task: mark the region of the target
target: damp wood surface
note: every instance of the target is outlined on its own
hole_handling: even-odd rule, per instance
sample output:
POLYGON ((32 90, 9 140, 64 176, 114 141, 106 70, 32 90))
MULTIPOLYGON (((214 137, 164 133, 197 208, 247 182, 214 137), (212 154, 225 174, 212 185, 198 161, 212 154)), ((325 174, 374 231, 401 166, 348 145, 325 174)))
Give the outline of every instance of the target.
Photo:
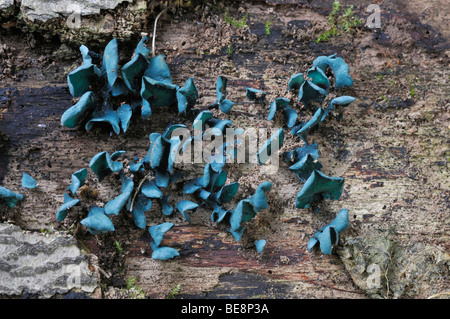
MULTIPOLYGON (((193 118, 180 117, 174 109, 155 109, 149 120, 143 120, 134 115, 126 134, 115 135, 106 127, 97 127, 90 131, 64 128, 59 124, 62 113, 74 103, 67 86, 66 74, 82 63, 80 58, 65 60, 54 58, 59 46, 43 43, 33 49, 28 48, 26 35, 2 33, 0 39, 14 55, 2 53, 17 65, 27 65, 13 76, 3 76, 0 85, 0 184, 24 195, 25 199, 16 208, 0 211, 1 220, 12 222, 27 230, 56 229, 74 232, 80 246, 88 252, 99 256, 99 265, 110 276, 103 276, 103 297, 111 297, 131 277, 137 277, 137 284, 150 298, 164 298, 178 285, 180 290, 176 297, 190 298, 367 298, 368 294, 354 279, 337 247, 331 257, 307 251, 306 246, 309 238, 317 229, 329 223, 340 209, 348 208, 351 226, 341 235, 341 245, 346 237, 358 238, 368 236, 376 231, 393 234, 396 242, 406 247, 420 243, 447 256, 450 249, 450 184, 448 168, 450 132, 449 37, 448 16, 438 12, 448 10, 440 1, 428 3, 398 1, 381 6, 384 19, 380 33, 363 27, 323 43, 314 42, 326 25, 332 1, 322 1, 299 5, 286 1, 255 1, 242 4, 233 1, 217 9, 203 7, 197 12, 187 11, 178 18, 167 14, 159 23, 156 52, 165 54, 175 83, 181 86, 193 75, 201 96, 196 107, 206 107, 215 100, 215 81, 219 74, 229 78, 227 98, 236 103, 229 115, 214 111, 215 117, 232 119, 234 127, 277 128, 283 125, 283 118, 278 114, 273 121, 266 121, 270 102, 279 97, 292 97, 286 88, 291 74, 308 71, 317 56, 335 54, 343 57, 354 80, 354 87, 336 93, 357 97, 356 101, 338 113, 333 114, 307 137, 310 142, 317 143, 324 174, 345 177, 344 192, 340 200, 322 202, 314 209, 295 209, 295 198, 303 184, 282 160, 277 174, 269 174, 255 164, 227 164, 228 183, 236 181, 241 185, 237 197, 226 206, 235 207, 239 200, 252 195, 259 184, 266 180, 274 183, 268 197, 269 209, 263 211, 249 224, 242 240, 238 243, 222 226, 210 223, 210 211, 202 207, 192 215, 192 223, 185 222, 177 211, 172 217, 164 217, 156 200, 147 215, 148 226, 171 220, 176 225, 165 235, 162 245, 176 248, 180 254, 176 259, 164 262, 151 259, 150 234, 135 227, 131 218, 123 213, 112 218, 116 232, 94 237, 78 226, 86 211, 75 210, 62 225, 56 222, 55 213, 63 202, 63 195, 73 172, 88 166, 90 160, 97 152, 127 150, 123 160, 125 164, 136 156, 142 158, 148 150, 150 132, 163 132, 167 124, 182 123, 191 128, 193 118), (244 96, 247 86, 267 91, 266 103, 249 102, 244 96), (248 12, 247 31, 225 23, 225 7, 233 18, 238 19, 248 12), (35 190, 22 190, 20 184, 22 171, 30 173, 40 185, 35 190), (252 243, 261 238, 268 240, 263 254, 257 253, 252 243), (265 33, 265 23, 271 21, 270 36, 265 33), (120 242, 123 252, 119 253, 114 244, 120 242)), ((102 206, 120 193, 120 178, 111 175, 101 183, 90 173, 86 182, 89 201, 102 206)), ((415 292, 411 297, 424 298, 450 289, 448 276, 432 285, 424 281, 420 292, 415 292)), ((177 182, 164 191, 173 207, 181 199, 193 199, 182 195, 182 182, 177 182)), ((285 141, 281 151, 287 151, 304 144, 285 127, 285 141)), ((202 165, 183 165, 184 179, 197 178, 202 172, 202 165)), ((120 58, 127 62, 135 42, 119 42, 120 58)), ((296 110, 301 121, 309 120, 313 113, 298 106, 296 110)), ((364 16, 365 3, 354 3, 357 11, 364 16)))

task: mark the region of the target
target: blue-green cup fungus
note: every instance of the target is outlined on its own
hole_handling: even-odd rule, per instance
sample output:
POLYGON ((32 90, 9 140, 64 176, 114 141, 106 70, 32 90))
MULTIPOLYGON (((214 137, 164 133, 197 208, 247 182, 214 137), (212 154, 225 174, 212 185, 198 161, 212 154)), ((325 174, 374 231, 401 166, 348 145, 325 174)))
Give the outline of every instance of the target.
POLYGON ((274 150, 278 150, 282 147, 284 140, 284 133, 283 128, 280 128, 267 140, 259 150, 257 153, 257 156, 258 164, 261 165, 265 164, 271 157, 274 150))
POLYGON ((300 137, 305 143, 306 144, 308 144, 307 137, 311 129, 312 129, 317 126, 322 120, 323 116, 326 112, 320 107, 319 107, 311 119, 307 122, 303 124, 300 124, 294 127, 291 131, 292 135, 296 135, 300 137))
POLYGON ((328 78, 325 74, 321 69, 316 67, 313 67, 308 70, 307 74, 308 76, 314 84, 324 89, 324 90, 328 90, 331 86, 331 84, 328 78))
POLYGON ((3 199, 10 208, 11 208, 15 207, 18 202, 22 200, 23 200, 23 195, 19 193, 16 193, 4 187, 0 186, 0 199, 3 199))
POLYGON ((91 91, 87 91, 89 92, 84 93, 77 103, 72 106, 64 112, 61 118, 61 125, 70 128, 74 128, 81 124, 82 121, 86 118, 89 113, 95 109, 95 94, 91 91))
POLYGON ((100 182, 106 177, 112 173, 120 171, 123 167, 123 165, 120 161, 114 161, 119 158, 125 151, 119 151, 114 153, 110 156, 108 152, 104 151, 95 155, 90 161, 89 166, 94 173, 97 177, 100 182))
POLYGON ((67 190, 71 190, 69 191, 74 195, 80 187, 81 187, 85 184, 85 180, 87 176, 87 170, 88 169, 84 168, 82 169, 81 169, 71 175, 71 179, 72 183, 68 186, 67 190))
POLYGON ((79 67, 73 71, 69 73, 67 79, 70 92, 74 97, 79 97, 86 93, 89 89, 91 85, 101 77, 101 71, 97 66, 92 63, 92 59, 90 55, 89 50, 86 46, 83 45, 79 48, 83 58, 83 64, 79 67))
POLYGON ((121 192, 117 197, 106 203, 105 208, 105 214, 110 215, 118 215, 119 213, 122 209, 127 203, 131 195, 134 188, 134 183, 132 179, 124 176, 122 176, 122 183, 121 192))
POLYGON ((330 177, 317 170, 314 170, 306 181, 299 193, 297 194, 295 206, 301 209, 309 208, 314 200, 329 199, 336 200, 340 198, 342 194, 343 190, 344 182, 344 178, 340 177, 330 177))
POLYGON ((167 260, 179 256, 179 254, 177 250, 173 248, 169 247, 160 247, 160 245, 166 232, 171 229, 175 224, 167 222, 161 224, 152 226, 149 228, 149 232, 152 238, 151 245, 153 251, 152 256, 153 259, 162 260, 167 260))
POLYGON ((318 160, 319 158, 319 154, 317 142, 309 145, 307 144, 301 147, 296 148, 288 152, 284 152, 284 158, 286 162, 290 163, 297 162, 303 158, 305 156, 309 154, 314 160, 318 160))
POLYGON ((91 119, 86 123, 85 127, 86 131, 90 131, 95 123, 102 122, 109 123, 115 133, 115 134, 119 135, 121 130, 120 123, 120 119, 116 110, 103 110, 98 112, 93 113, 91 119))
POLYGON ((133 206, 131 209, 131 213, 136 226, 142 229, 146 229, 147 222, 145 214, 152 206, 152 202, 150 198, 146 197, 142 192, 138 194, 133 206))
POLYGON ((217 100, 211 105, 213 106, 218 105, 221 111, 224 113, 228 114, 231 110, 234 105, 234 102, 230 101, 231 100, 226 99, 226 91, 228 79, 224 76, 218 76, 216 83, 216 92, 217 100))
POLYGON ((353 102, 355 100, 357 100, 353 97, 349 96, 341 96, 331 100, 328 106, 325 110, 323 115, 322 116, 321 121, 323 121, 328 114, 333 110, 336 109, 336 106, 347 106, 353 102))
POLYGON ((321 163, 316 160, 309 154, 307 154, 301 159, 296 163, 289 167, 289 169, 293 171, 301 181, 306 182, 306 181, 314 170, 320 170, 322 167, 321 163))
POLYGON ((305 76, 301 73, 297 73, 293 75, 292 75, 289 81, 288 82, 288 90, 291 91, 298 91, 305 80, 305 76))
POLYGON ((178 106, 178 112, 181 113, 185 113, 189 111, 193 106, 195 106, 197 100, 199 96, 199 93, 197 88, 194 82, 194 78, 190 77, 186 82, 184 86, 181 88, 177 90, 176 95, 178 106))
POLYGON ((353 84, 353 80, 349 74, 349 68, 342 58, 338 57, 335 55, 331 55, 329 56, 320 56, 316 58, 313 62, 313 66, 316 67, 324 72, 326 72, 327 67, 330 67, 334 74, 335 80, 335 89, 340 89, 346 87, 351 87, 353 84))
POLYGON ((189 213, 187 212, 190 211, 196 211, 198 207, 198 204, 188 200, 183 200, 179 202, 178 202, 176 206, 178 210, 182 215, 184 219, 185 220, 190 223, 191 222, 191 218, 189 213))
POLYGON ((22 182, 22 187, 30 189, 33 189, 37 187, 37 183, 35 179, 25 172, 22 172, 22 179, 21 184, 22 182))
POLYGON ((114 231, 115 229, 113 223, 105 213, 104 209, 96 206, 90 208, 90 210, 87 217, 80 222, 82 225, 86 226, 88 230, 91 234, 96 235, 106 233, 110 231, 114 231))
POLYGON ((252 88, 247 88, 246 91, 246 97, 251 101, 255 101, 264 102, 266 97, 266 92, 263 91, 258 89, 252 88))
POLYGON ((299 90, 298 96, 298 100, 303 103, 305 107, 309 107, 313 101, 316 101, 320 103, 323 102, 323 101, 328 94, 328 92, 324 89, 317 85, 313 82, 309 80, 306 80, 301 86, 299 90))
POLYGON ((346 229, 349 225, 348 209, 341 209, 334 220, 329 224, 317 230, 316 232, 310 239, 306 248, 311 251, 318 243, 323 254, 332 254, 332 246, 338 244, 339 240, 339 234, 346 229))
POLYGON ((241 224, 249 221, 256 216, 257 213, 263 209, 267 209, 268 207, 266 193, 270 191, 272 187, 272 183, 265 181, 260 184, 255 191, 254 195, 246 199, 240 201, 237 205, 235 209, 232 213, 230 219, 230 225, 232 231, 238 231, 242 225, 241 224))
POLYGON ((262 253, 266 245, 266 241, 265 239, 261 239, 259 240, 258 240, 254 242, 256 249, 258 253, 262 253))
POLYGON ((267 119, 268 121, 273 120, 274 117, 277 111, 278 110, 282 110, 286 124, 287 127, 290 128, 294 126, 297 120, 298 116, 296 111, 288 106, 290 102, 290 100, 286 98, 280 97, 281 98, 277 98, 270 104, 269 113, 267 119))
POLYGON ((59 208, 56 214, 56 219, 58 222, 62 222, 67 216, 69 210, 73 207, 77 205, 80 205, 80 201, 79 199, 75 199, 71 197, 66 193, 64 193, 64 201, 63 205, 59 208))

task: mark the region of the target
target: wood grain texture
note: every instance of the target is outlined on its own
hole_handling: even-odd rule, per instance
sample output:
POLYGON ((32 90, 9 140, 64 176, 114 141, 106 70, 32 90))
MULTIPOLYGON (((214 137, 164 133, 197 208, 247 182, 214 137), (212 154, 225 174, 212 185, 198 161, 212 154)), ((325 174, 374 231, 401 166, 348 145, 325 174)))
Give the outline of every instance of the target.
MULTIPOLYGON (((177 21, 163 20, 158 37, 158 52, 166 55, 175 83, 181 85, 192 75, 200 92, 199 107, 205 107, 215 100, 215 80, 219 74, 229 77, 227 98, 237 103, 228 116, 214 111, 216 117, 231 119, 236 127, 281 127, 284 121, 278 114, 273 122, 266 121, 269 103, 278 96, 290 97, 287 87, 288 77, 297 72, 306 72, 317 55, 339 54, 349 64, 355 87, 337 93, 358 97, 356 101, 342 111, 331 116, 310 135, 310 141, 318 144, 324 174, 345 177, 344 193, 339 201, 323 201, 314 209, 299 210, 294 207, 295 197, 303 185, 283 161, 276 175, 265 174, 258 165, 227 165, 228 182, 238 181, 241 186, 236 198, 228 206, 233 208, 239 200, 252 194, 260 182, 267 179, 274 184, 269 196, 269 209, 261 212, 249 225, 242 241, 238 242, 221 226, 210 223, 209 210, 203 207, 194 213, 192 224, 185 223, 178 212, 170 218, 162 218, 157 201, 148 213, 148 225, 172 220, 176 226, 167 233, 162 244, 179 249, 180 257, 166 262, 152 260, 149 232, 137 230, 128 216, 113 217, 117 232, 98 239, 83 233, 79 239, 94 254, 108 248, 104 243, 119 240, 125 249, 125 277, 135 276, 150 298, 165 298, 177 284, 181 287, 179 297, 218 298, 366 298, 365 291, 354 283, 339 254, 324 256, 306 251, 307 240, 319 228, 330 222, 341 208, 349 208, 351 227, 342 234, 341 244, 346 237, 359 238, 377 231, 384 233, 392 231, 400 244, 422 243, 447 255, 450 248, 449 209, 450 184, 448 170, 449 146, 449 113, 448 52, 424 38, 415 41, 416 21, 390 7, 386 9, 395 19, 384 22, 382 34, 390 36, 390 43, 383 43, 372 30, 364 29, 324 44, 313 43, 328 19, 319 8, 267 1, 250 3, 242 7, 248 14, 249 30, 238 29, 224 22, 224 12, 201 11, 187 14, 177 21), (268 92, 266 105, 250 102, 244 97, 247 86, 268 92), (268 241, 264 254, 258 254, 251 243, 262 237, 268 241), (272 22, 271 36, 265 35, 263 26, 269 18, 272 22), (415 97, 410 95, 412 80, 416 91, 415 97), (405 46, 404 38, 411 39, 405 46)), ((114 136, 107 129, 90 131, 61 128, 60 115, 73 103, 65 82, 31 81, 20 83, 2 83, 0 93, 6 103, 0 104, 0 129, 9 137, 0 154, 0 182, 14 191, 20 190, 20 173, 25 170, 38 181, 39 187, 32 191, 23 191, 26 199, 8 216, 27 229, 58 227, 68 230, 85 212, 78 210, 68 221, 58 226, 54 214, 63 201, 63 194, 73 172, 87 166, 92 156, 101 151, 126 150, 125 163, 135 156, 144 157, 149 145, 148 136, 151 132, 162 132, 168 123, 184 123, 190 126, 193 119, 178 116, 174 110, 156 110, 149 120, 133 119, 128 133, 114 136)), ((93 202, 102 205, 119 193, 120 180, 111 175, 100 185, 91 173, 86 184, 100 192, 93 202)), ((448 276, 431 287, 424 279, 421 292, 414 291, 412 297, 423 298, 450 288, 448 276)), ((181 199, 182 184, 178 183, 167 190, 173 205, 181 199)), ((302 145, 301 140, 287 133, 282 152, 302 145)), ((198 176, 202 167, 184 167, 186 179, 198 176)), ((309 120, 312 111, 301 109, 299 104, 297 110, 300 120, 309 120)), ((237 9, 230 6, 232 16, 239 17, 237 9)), ((119 43, 119 50, 127 45, 119 43)))

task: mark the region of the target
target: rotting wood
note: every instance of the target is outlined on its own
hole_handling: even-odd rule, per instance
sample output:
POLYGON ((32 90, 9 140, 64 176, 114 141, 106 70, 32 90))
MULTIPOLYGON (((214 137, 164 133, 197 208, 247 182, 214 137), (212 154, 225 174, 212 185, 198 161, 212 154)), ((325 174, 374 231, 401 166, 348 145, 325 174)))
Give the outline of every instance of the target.
MULTIPOLYGON (((288 29, 289 22, 309 19, 315 28, 327 19, 312 9, 286 6, 272 8, 271 14, 275 19, 272 28, 276 31, 270 39, 252 35, 252 26, 265 20, 268 7, 264 4, 248 5, 250 31, 237 30, 223 23, 220 36, 214 24, 205 18, 197 25, 187 18, 173 24, 161 23, 159 52, 166 54, 176 84, 181 84, 193 74, 201 95, 199 106, 206 107, 215 99, 214 84, 219 73, 229 76, 228 98, 237 103, 229 117, 237 127, 275 127, 282 124, 281 117, 266 123, 268 107, 245 101, 245 89, 250 86, 268 91, 267 101, 286 94, 287 81, 293 73, 307 70, 312 60, 319 54, 339 53, 348 63, 356 85, 346 93, 359 99, 344 110, 342 119, 332 117, 311 134, 311 141, 318 143, 325 174, 345 177, 345 193, 339 201, 320 203, 318 212, 294 209, 295 196, 303 185, 284 165, 276 176, 265 176, 253 165, 230 165, 227 169, 230 181, 239 181, 242 186, 238 196, 251 195, 259 181, 270 180, 274 185, 269 197, 269 211, 263 211, 249 228, 254 230, 239 244, 224 230, 209 223, 209 211, 202 209, 193 214, 193 225, 186 225, 177 213, 172 219, 177 225, 165 235, 164 244, 179 249, 181 256, 172 262, 152 261, 148 233, 138 230, 126 216, 115 217, 116 233, 95 239, 85 234, 79 236, 94 255, 115 248, 106 246, 113 238, 122 242, 126 253, 124 274, 113 270, 113 276, 136 276, 139 284, 151 297, 164 298, 174 286, 181 284, 181 296, 203 296, 240 297, 249 296, 253 283, 248 278, 258 281, 262 288, 254 292, 267 297, 301 298, 365 297, 362 290, 356 286, 337 255, 327 256, 307 252, 305 248, 309 237, 318 228, 330 222, 341 208, 349 208, 352 227, 341 236, 364 236, 375 230, 386 231, 395 227, 396 240, 404 244, 417 242, 450 250, 448 151, 449 106, 447 77, 448 56, 438 51, 425 51, 413 42, 405 49, 398 37, 399 25, 405 28, 406 37, 416 29, 400 18, 386 23, 393 40, 389 43, 380 42, 367 30, 357 35, 345 36, 327 45, 314 45, 312 31, 288 29), (410 106, 406 76, 418 77, 417 94, 410 106), (259 256, 251 245, 252 241, 262 236, 268 241, 265 253, 259 256), (225 51, 231 40, 236 51, 229 57, 225 51), (384 101, 379 94, 394 96, 401 100, 384 101), (398 54, 402 55, 400 64, 396 62, 398 54)), ((144 156, 148 148, 148 133, 163 131, 166 124, 180 122, 190 125, 193 120, 178 117, 174 111, 157 110, 147 122, 136 118, 126 135, 110 136, 108 131, 98 129, 90 132, 60 128, 60 116, 73 102, 63 80, 54 86, 48 81, 29 81, 21 83, 13 82, 2 83, 1 96, 9 102, 0 105, 2 117, 1 130, 9 137, 0 154, 0 181, 14 189, 19 190, 21 170, 31 172, 41 186, 35 191, 23 191, 26 198, 8 217, 28 229, 57 226, 54 218, 72 173, 86 166, 96 152, 128 150, 126 160, 144 156)), ((98 203, 105 203, 120 191, 120 180, 108 177, 100 186, 92 176, 86 181, 89 186, 99 190, 98 203)), ((448 277, 440 285, 428 288, 413 297, 426 297, 441 293, 448 284, 448 277)), ((156 202, 148 215, 150 224, 162 222, 156 202)), ((298 139, 288 137, 282 150, 286 151, 302 144, 298 139)), ((180 184, 170 190, 173 205, 179 198, 180 184)), ((302 121, 312 114, 303 110, 298 112, 302 121)), ((226 117, 214 110, 217 117, 226 117)), ((69 229, 70 222, 61 225, 69 229)), ((187 176, 196 177, 190 170, 187 176)))

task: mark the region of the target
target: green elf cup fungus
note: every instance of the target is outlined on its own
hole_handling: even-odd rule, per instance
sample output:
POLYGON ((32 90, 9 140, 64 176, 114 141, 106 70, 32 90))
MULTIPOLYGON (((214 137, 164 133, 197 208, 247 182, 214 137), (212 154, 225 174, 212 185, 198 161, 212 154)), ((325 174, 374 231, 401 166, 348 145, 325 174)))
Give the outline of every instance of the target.
POLYGON ((235 230, 234 230, 230 228, 228 231, 232 234, 235 239, 235 240, 239 242, 242 237, 245 230, 245 227, 242 226, 235 230))
POLYGON ((118 77, 118 64, 119 60, 117 40, 116 39, 112 39, 105 48, 103 56, 103 62, 102 66, 106 73, 108 82, 111 87, 114 87, 116 81, 118 77))
POLYGON ((351 87, 353 84, 353 80, 349 74, 349 68, 342 58, 338 57, 335 55, 331 55, 329 56, 319 56, 313 61, 313 65, 324 72, 326 71, 327 67, 330 67, 334 74, 335 80, 335 89, 340 89, 346 87, 351 87))
POLYGON ((197 88, 194 82, 194 78, 192 77, 188 79, 183 87, 177 90, 176 94, 178 105, 178 112, 181 113, 185 113, 190 110, 193 106, 195 106, 197 100, 199 96, 199 93, 197 88))
POLYGON ((236 194, 239 188, 239 184, 238 182, 234 182, 223 186, 216 194, 216 201, 218 204, 222 204, 228 202, 232 200, 236 194))
POLYGON ((170 216, 173 212, 174 209, 173 208, 169 203, 169 196, 163 195, 163 196, 161 199, 161 208, 163 215, 168 216, 170 216))
POLYGON ((297 120, 298 116, 295 110, 289 107, 290 100, 286 98, 277 98, 270 104, 269 113, 267 119, 268 121, 273 120, 274 117, 277 110, 282 110, 287 127, 290 128, 294 126, 297 120))
POLYGON ((35 179, 28 174, 24 172, 22 172, 22 187, 30 189, 33 189, 37 187, 37 183, 35 179))
POLYGON ((165 56, 163 55, 159 55, 149 59, 149 65, 144 74, 145 77, 149 77, 157 81, 169 84, 173 83, 171 75, 170 70, 165 60, 165 56))
POLYGON ((319 199, 331 199, 335 200, 339 199, 342 193, 344 184, 344 178, 340 177, 329 177, 317 170, 314 170, 306 181, 299 193, 297 194, 295 207, 300 209, 309 208, 314 200, 319 199))
POLYGON ((145 181, 142 186, 141 189, 141 191, 146 197, 154 199, 153 198, 161 199, 163 198, 163 194, 161 190, 156 186, 155 181, 145 181))
POLYGON ((3 199, 10 208, 12 208, 16 206, 17 202, 22 200, 23 199, 23 195, 14 192, 4 187, 0 186, 0 199, 3 199))
POLYGON ((73 71, 68 74, 68 84, 70 92, 74 97, 79 97, 88 91, 91 85, 98 80, 101 76, 101 72, 99 68, 92 63, 92 59, 89 54, 89 50, 86 46, 82 45, 80 48, 83 58, 83 65, 82 65, 73 71))
POLYGON ((320 170, 322 167, 321 163, 316 160, 309 154, 308 154, 303 157, 303 158, 293 165, 288 168, 293 171, 301 181, 306 182, 306 181, 314 170, 320 170))
POLYGON ((128 104, 122 104, 117 110, 117 115, 120 121, 120 125, 124 134, 128 129, 129 125, 132 114, 133 113, 130 105, 128 104))
POLYGON ((313 83, 322 88, 325 90, 329 89, 331 85, 329 79, 321 69, 316 67, 313 67, 308 70, 307 74, 310 79, 311 79, 313 83))
POLYGON ((266 240, 262 239, 258 240, 254 242, 256 249, 258 253, 262 253, 264 249, 266 244, 266 240))
POLYGON ((169 222, 166 222, 161 224, 152 226, 149 228, 149 232, 153 240, 153 244, 159 247, 163 239, 165 233, 169 230, 174 226, 174 224, 169 222))
POLYGON ((69 191, 74 195, 80 187, 84 185, 86 177, 87 177, 87 170, 88 169, 84 168, 80 170, 79 170, 71 175, 71 177, 72 183, 68 186, 67 190, 71 190, 69 191))
POLYGON ((176 257, 180 255, 179 254, 177 250, 173 248, 169 247, 159 247, 154 250, 153 249, 152 258, 158 260, 163 260, 163 261, 171 259, 176 257))
POLYGON ((313 116, 308 122, 303 125, 301 124, 297 126, 294 127, 291 131, 292 135, 296 135, 300 137, 305 143, 306 144, 308 144, 307 139, 307 137, 311 129, 318 125, 322 120, 323 116, 325 112, 322 108, 318 108, 314 115, 313 116))
POLYGON ((139 193, 135 202, 132 208, 131 213, 136 226, 142 229, 145 229, 147 224, 146 219, 145 212, 147 212, 152 206, 152 201, 148 198, 142 193, 139 193))
POLYGON ((120 171, 123 167, 123 163, 114 160, 118 158, 124 151, 115 152, 110 156, 108 152, 104 151, 95 155, 90 161, 89 166, 98 178, 100 182, 107 176, 114 172, 120 171))
POLYGON ((90 210, 87 217, 80 222, 82 225, 86 226, 88 230, 91 234, 96 235, 109 232, 115 230, 113 224, 106 214, 103 208, 98 207, 94 206, 90 210))
POLYGON ((223 221, 227 216, 230 217, 233 211, 231 210, 226 210, 217 204, 215 205, 214 206, 213 211, 211 214, 211 221, 214 223, 219 223, 223 221))
POLYGON ((184 219, 188 222, 191 222, 191 218, 189 213, 187 212, 190 211, 194 211, 198 208, 198 204, 188 200, 183 200, 179 202, 178 202, 176 206, 178 210, 182 215, 184 219))
POLYGON ((332 254, 332 245, 336 245, 339 240, 339 234, 349 226, 348 209, 342 209, 337 215, 337 217, 329 224, 319 229, 310 239, 308 243, 307 248, 311 251, 318 243, 323 254, 332 254))
POLYGON ((258 164, 261 165, 265 164, 270 158, 272 154, 273 146, 273 145, 277 145, 278 150, 282 147, 284 139, 284 133, 283 128, 280 128, 266 141, 260 149, 257 154, 258 164))
POLYGON ((322 116, 321 121, 323 121, 327 115, 329 113, 337 107, 335 106, 346 106, 350 104, 355 100, 357 100, 353 97, 349 96, 341 96, 336 98, 335 98, 330 101, 329 106, 325 110, 323 115, 322 116))
POLYGON ((284 110, 289 105, 290 101, 288 98, 279 97, 281 98, 277 98, 270 104, 269 113, 267 119, 268 121, 273 120, 277 110, 284 110))
POLYGON ((158 107, 169 106, 173 104, 176 100, 176 96, 177 86, 173 84, 168 83, 155 80, 149 77, 142 77, 142 85, 140 94, 143 100, 144 105, 148 105, 149 108, 154 107, 158 107))
POLYGON ((268 208, 266 193, 270 191, 273 184, 267 181, 260 184, 256 190, 254 195, 249 198, 240 201, 237 205, 235 209, 232 213, 230 219, 230 225, 232 231, 237 231, 241 228, 241 224, 247 222, 256 216, 256 215, 260 210, 268 208))
POLYGON ((89 113, 95 108, 95 94, 91 91, 87 91, 89 92, 84 93, 78 102, 64 112, 61 118, 61 125, 70 128, 74 128, 78 126, 83 120, 87 115, 89 113))
POLYGON ((153 259, 162 260, 167 260, 179 256, 179 254, 177 250, 173 248, 169 247, 160 247, 160 245, 166 232, 173 227, 173 223, 162 223, 162 224, 149 227, 149 232, 152 237, 153 241, 151 242, 151 246, 153 250, 152 257, 153 259))
POLYGON ((298 74, 294 74, 290 79, 288 83, 288 87, 289 91, 298 91, 303 83, 304 83, 305 79, 304 75, 301 73, 296 73, 298 74))
POLYGON ((264 102, 265 101, 266 93, 264 91, 252 88, 247 88, 246 91, 246 96, 249 100, 254 101, 256 100, 260 102, 264 102))
POLYGON ((105 208, 105 214, 108 215, 118 215, 121 210, 126 204, 130 197, 134 187, 134 184, 133 180, 128 178, 124 176, 122 176, 122 183, 121 194, 119 195, 115 198, 107 203, 106 204, 104 210, 105 208))
POLYGON ((324 89, 309 80, 306 80, 301 86, 298 95, 298 100, 303 103, 305 107, 309 107, 313 101, 322 102, 328 94, 328 92, 324 89))
POLYGON ((119 135, 120 133, 120 119, 116 111, 112 110, 107 110, 103 111, 104 110, 101 111, 93 114, 91 119, 86 123, 85 127, 86 131, 90 131, 94 124, 94 123, 98 122, 102 122, 109 123, 116 134, 119 135))
POLYGON ((121 71, 122 77, 125 83, 129 90, 135 93, 138 92, 141 84, 141 79, 149 66, 148 55, 149 57, 149 51, 144 45, 147 41, 147 37, 143 37, 138 44, 135 50, 134 55, 131 60, 121 67, 121 71))
POLYGON ((296 148, 292 151, 286 152, 284 154, 285 161, 290 163, 299 161, 300 160, 305 156, 309 154, 314 160, 318 160, 319 158, 319 154, 318 147, 317 143, 315 143, 310 145, 306 144, 300 148, 296 148))
POLYGON ((56 214, 56 219, 58 222, 62 222, 66 217, 68 213, 68 210, 74 206, 78 205, 80 204, 80 200, 71 198, 67 193, 64 193, 64 203, 58 210, 56 214))
POLYGON ((212 106, 219 105, 220 110, 224 113, 227 114, 229 113, 234 105, 234 102, 230 101, 231 100, 226 99, 226 91, 228 79, 226 77, 222 76, 218 76, 216 83, 216 93, 217 99, 212 105, 212 106))

